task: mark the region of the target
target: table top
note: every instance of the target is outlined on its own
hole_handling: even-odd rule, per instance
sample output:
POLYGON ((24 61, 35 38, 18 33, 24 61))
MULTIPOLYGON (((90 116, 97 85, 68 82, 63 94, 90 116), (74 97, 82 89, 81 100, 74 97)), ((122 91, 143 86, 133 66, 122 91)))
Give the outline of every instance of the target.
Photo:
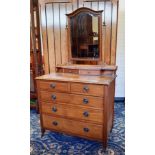
POLYGON ((72 82, 85 83, 100 84, 108 85, 117 77, 115 76, 93 76, 81 75, 77 74, 65 73, 50 73, 52 74, 41 75, 43 76, 36 77, 36 80, 45 80, 50 81, 48 80, 57 81, 72 82))

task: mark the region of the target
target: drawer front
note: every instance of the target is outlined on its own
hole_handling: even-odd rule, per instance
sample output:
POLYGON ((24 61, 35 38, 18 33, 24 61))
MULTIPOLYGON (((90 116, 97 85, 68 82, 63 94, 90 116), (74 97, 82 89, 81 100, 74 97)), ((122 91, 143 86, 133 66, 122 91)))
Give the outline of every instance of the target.
POLYGON ((43 113, 52 114, 59 116, 81 120, 94 121, 92 122, 101 123, 102 125, 103 121, 103 111, 101 110, 90 108, 86 108, 82 106, 76 106, 64 104, 53 104, 43 103, 42 101, 42 111, 43 113))
POLYGON ((70 133, 77 135, 79 135, 85 137, 96 139, 100 139, 100 141, 103 137, 103 132, 102 128, 103 129, 101 125, 96 125, 89 123, 75 121, 68 119, 67 119, 56 117, 45 115, 43 113, 42 117, 43 115, 43 125, 45 128, 52 129, 58 131, 63 131, 67 133, 67 132, 70 133))
POLYGON ((81 70, 80 69, 79 74, 84 75, 101 75, 101 74, 100 70, 81 70))
POLYGON ((78 70, 76 69, 64 69, 64 73, 71 73, 78 74, 78 70))
POLYGON ((70 94, 70 103, 80 105, 89 106, 97 108, 103 109, 103 98, 101 97, 97 97, 82 95, 70 94))
POLYGON ((104 95, 104 86, 102 85, 86 84, 80 83, 71 83, 71 93, 76 93, 88 95, 101 96, 103 97, 104 95))
POLYGON ((41 90, 56 91, 64 92, 68 92, 69 90, 69 83, 65 82, 58 82, 52 81, 48 82, 44 81, 39 81, 38 85, 41 90))
POLYGON ((41 101, 46 101, 52 103, 50 102, 55 103, 60 102, 64 103, 68 103, 69 101, 69 94, 65 93, 52 92, 44 91, 40 91, 40 97, 41 101))

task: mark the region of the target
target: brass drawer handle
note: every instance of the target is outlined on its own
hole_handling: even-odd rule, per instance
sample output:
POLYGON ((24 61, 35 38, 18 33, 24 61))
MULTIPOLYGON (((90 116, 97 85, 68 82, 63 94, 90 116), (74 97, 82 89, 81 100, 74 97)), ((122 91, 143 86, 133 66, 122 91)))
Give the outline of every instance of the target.
POLYGON ((84 132, 89 132, 89 128, 83 128, 84 132))
POLYGON ((54 120, 52 124, 55 126, 59 125, 57 124, 59 123, 55 121, 54 120))
POLYGON ((56 85, 57 84, 53 83, 49 85, 51 86, 50 87, 54 89, 56 86, 56 85))
POLYGON ((86 117, 90 116, 89 115, 89 112, 86 111, 82 114, 86 117))
POLYGON ((85 92, 88 92, 89 88, 88 86, 84 86, 83 89, 85 92))
POLYGON ((56 100, 56 95, 53 95, 51 96, 52 100, 56 100))
POLYGON ((57 112, 57 108, 56 107, 52 107, 52 111, 55 112, 57 112))
POLYGON ((88 104, 88 102, 89 102, 87 98, 84 98, 83 101, 84 104, 88 104))

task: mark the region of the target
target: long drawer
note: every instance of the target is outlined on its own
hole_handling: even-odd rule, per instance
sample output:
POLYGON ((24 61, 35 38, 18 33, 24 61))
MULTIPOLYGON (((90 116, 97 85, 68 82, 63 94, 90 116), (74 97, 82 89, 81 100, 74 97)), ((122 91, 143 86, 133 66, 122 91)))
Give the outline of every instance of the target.
POLYGON ((88 84, 80 83, 71 83, 71 92, 74 93, 83 94, 88 95, 99 96, 103 97, 104 95, 104 89, 103 85, 88 84))
POLYGON ((69 92, 70 90, 70 86, 68 82, 64 82, 50 81, 40 81, 39 80, 38 85, 41 90, 54 91, 65 92, 69 92))
POLYGON ((63 116, 64 117, 76 119, 80 120, 84 120, 91 121, 101 124, 103 123, 103 110, 100 110, 88 107, 80 106, 71 105, 67 104, 60 104, 62 103, 56 104, 50 104, 42 102, 41 105, 42 111, 43 113, 52 114, 59 116, 63 116))
POLYGON ((102 109, 103 107, 103 98, 101 97, 97 97, 85 95, 72 94, 64 93, 52 92, 44 91, 40 91, 40 97, 41 101, 45 101, 51 103, 60 103, 58 102, 64 103, 68 103, 76 105, 91 106, 91 107, 100 108, 102 109))
POLYGON ((103 137, 103 129, 101 125, 96 125, 89 123, 82 122, 70 120, 71 119, 67 119, 56 117, 43 114, 42 116, 43 118, 43 124, 44 128, 56 130, 55 131, 63 131, 67 133, 71 133, 77 135, 90 138, 97 139, 101 140, 103 137))

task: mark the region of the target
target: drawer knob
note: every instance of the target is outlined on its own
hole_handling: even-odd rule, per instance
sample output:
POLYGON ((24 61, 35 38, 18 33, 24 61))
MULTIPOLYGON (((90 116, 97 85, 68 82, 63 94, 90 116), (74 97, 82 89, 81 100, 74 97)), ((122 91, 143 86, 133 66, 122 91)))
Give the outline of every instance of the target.
POLYGON ((84 86, 83 89, 85 92, 88 92, 89 88, 88 86, 84 86))
POLYGON ((56 107, 52 107, 52 111, 55 112, 57 112, 57 108, 56 107))
POLYGON ((50 84, 51 89, 52 88, 55 88, 57 86, 55 85, 57 84, 54 83, 50 84))
POLYGON ((53 120, 53 125, 56 126, 58 125, 58 122, 54 121, 53 120))
POLYGON ((51 98, 52 96, 52 100, 56 100, 56 95, 52 95, 51 98))
POLYGON ((83 128, 84 132, 89 132, 89 128, 83 128))
POLYGON ((84 98, 83 101, 84 104, 88 104, 88 102, 89 102, 87 98, 84 98))
POLYGON ((90 114, 86 111, 82 114, 86 117, 90 116, 88 115, 90 114))

